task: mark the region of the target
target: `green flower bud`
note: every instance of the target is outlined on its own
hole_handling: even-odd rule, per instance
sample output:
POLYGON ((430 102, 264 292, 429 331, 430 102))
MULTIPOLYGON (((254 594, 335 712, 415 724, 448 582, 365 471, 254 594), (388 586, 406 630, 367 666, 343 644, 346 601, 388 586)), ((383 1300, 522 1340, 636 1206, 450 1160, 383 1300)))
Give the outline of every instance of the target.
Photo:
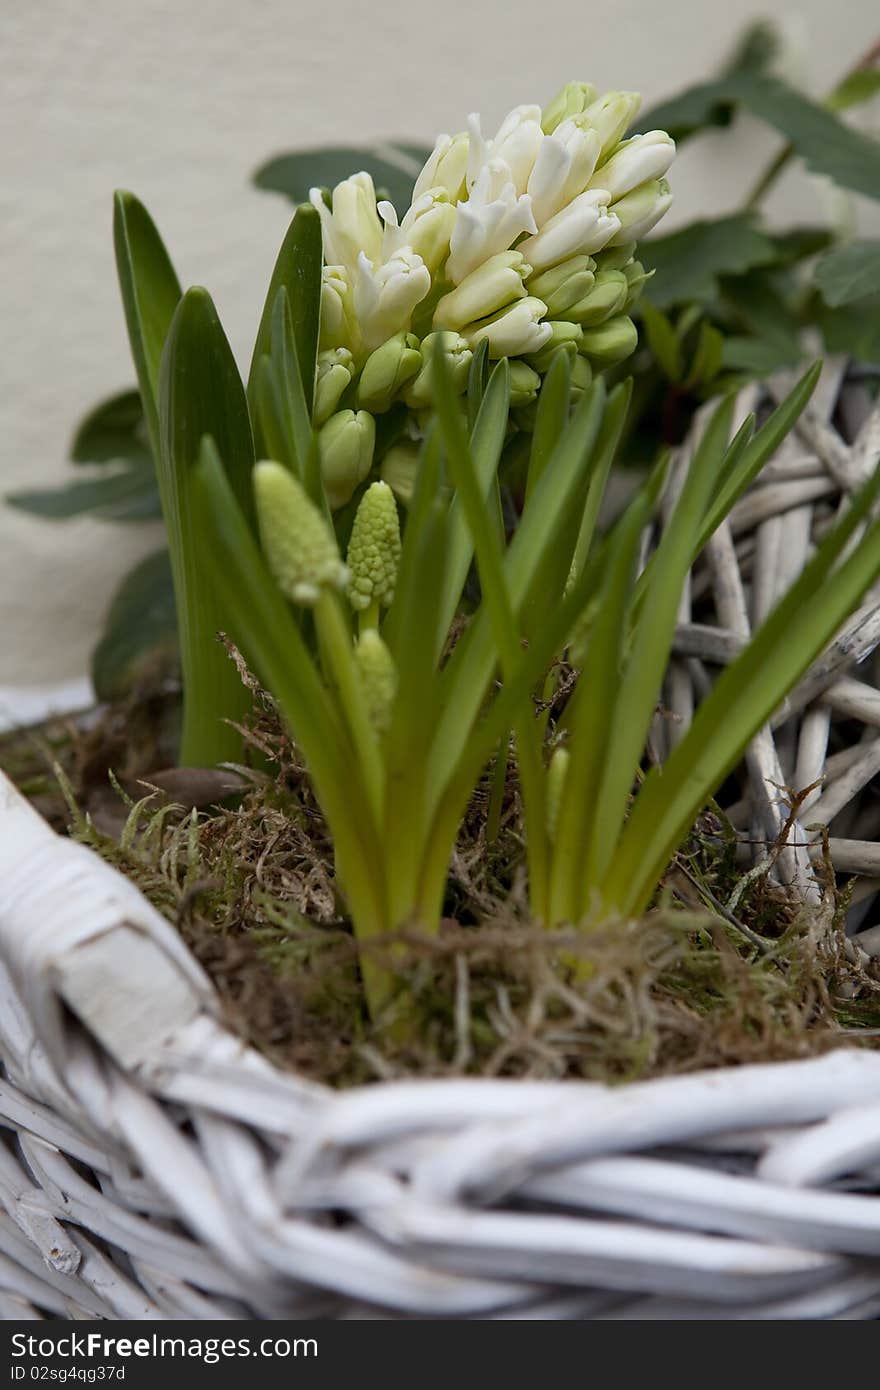
POLYGON ((586 296, 593 287, 596 262, 591 256, 576 255, 532 277, 528 285, 528 291, 546 303, 549 316, 553 318, 569 317, 567 311, 586 296))
POLYGON ((390 651, 376 629, 370 628, 361 634, 355 648, 355 659, 361 678, 369 719, 378 734, 385 733, 389 727, 398 681, 396 666, 390 651))
POLYGON ((443 351, 446 366, 454 391, 460 393, 466 389, 472 354, 466 339, 456 332, 442 331, 428 334, 422 342, 422 355, 423 365, 420 372, 404 391, 404 401, 413 409, 423 409, 433 402, 433 360, 437 349, 443 351))
POLYGON ((567 749, 561 746, 556 748, 551 757, 547 773, 546 796, 547 829, 551 842, 555 836, 565 783, 571 756, 567 749))
POLYGON ((412 334, 401 331, 388 340, 370 354, 364 366, 357 388, 357 405, 376 413, 381 413, 389 409, 394 398, 406 383, 419 372, 422 362, 417 340, 412 334))
POLYGON ((623 309, 628 293, 628 281, 624 272, 617 270, 604 270, 597 272, 593 289, 578 303, 572 306, 566 316, 585 327, 601 323, 623 309))
POLYGON ((320 352, 318 356, 313 415, 313 422, 317 427, 324 423, 336 408, 344 392, 350 383, 354 370, 352 353, 345 348, 338 348, 320 352))
POLYGON ((409 441, 392 446, 385 455, 380 468, 381 477, 390 487, 399 501, 405 506, 409 506, 412 500, 419 465, 420 451, 419 446, 409 441))
POLYGON ((632 261, 636 248, 635 241, 616 246, 608 247, 597 253, 595 259, 597 268, 602 270, 623 269, 632 261))
POLYGON ((571 365, 570 386, 571 400, 576 403, 592 383, 593 373, 590 361, 580 352, 571 365))
POLYGON ((313 607, 324 587, 343 589, 348 579, 348 572, 340 557, 334 534, 320 510, 313 503, 298 480, 289 470, 277 462, 260 461, 253 470, 253 482, 261 543, 270 570, 283 593, 296 604, 313 607))
POLYGON ((335 510, 347 503, 360 483, 365 479, 370 470, 375 440, 375 423, 372 416, 365 411, 344 410, 333 415, 320 429, 318 439, 323 483, 330 507, 335 510))
POLYGON ((628 312, 638 299, 647 281, 654 275, 655 271, 646 271, 642 263, 638 261, 632 261, 625 268, 623 273, 626 275, 628 288, 627 295, 623 308, 623 312, 628 312))
POLYGON ((378 481, 371 484, 360 501, 353 525, 347 553, 347 562, 350 573, 349 600, 357 611, 365 610, 373 604, 388 608, 393 599, 401 552, 399 518, 393 492, 386 481, 378 481))
POLYGON ((547 371, 557 352, 561 351, 566 353, 572 362, 579 350, 582 336, 582 329, 578 324, 564 320, 558 320, 549 324, 551 332, 544 346, 536 353, 528 357, 529 364, 538 372, 542 374, 547 371))
POLYGON ((510 377, 510 403, 512 408, 528 406, 536 400, 541 381, 540 375, 520 359, 511 359, 509 363, 510 377))
POLYGON ((665 178, 648 180, 631 191, 611 206, 609 211, 617 216, 621 224, 620 229, 610 238, 609 246, 639 240, 652 229, 669 208, 673 199, 669 184, 665 178))
POLYGON ((636 348, 638 341, 638 333, 635 325, 631 319, 622 314, 601 325, 583 330, 580 351, 595 362, 604 365, 621 361, 630 355, 636 348))
POLYGON ((570 82, 564 85, 551 102, 542 112, 541 127, 546 135, 551 135, 562 122, 580 114, 596 99, 597 91, 590 83, 570 82))
POLYGON ((464 277, 454 289, 440 299, 435 309, 433 322, 436 328, 458 330, 475 321, 496 313, 514 300, 527 297, 523 282, 531 273, 531 267, 525 263, 521 253, 508 250, 492 256, 476 269, 464 277))
POLYGON ((638 112, 641 104, 640 94, 629 92, 609 92, 587 106, 585 112, 593 128, 598 131, 601 141, 601 159, 605 159, 618 144, 638 112))

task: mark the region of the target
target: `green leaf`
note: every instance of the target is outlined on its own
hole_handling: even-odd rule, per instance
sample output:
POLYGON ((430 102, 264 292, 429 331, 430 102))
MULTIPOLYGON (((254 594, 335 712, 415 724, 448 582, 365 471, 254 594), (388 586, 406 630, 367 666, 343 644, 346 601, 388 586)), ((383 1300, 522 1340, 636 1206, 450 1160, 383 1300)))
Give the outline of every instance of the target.
POLYGON ((683 369, 682 362, 681 346, 677 333, 667 316, 645 299, 641 306, 641 314, 648 346, 658 364, 670 382, 677 383, 681 381, 683 369))
POLYGON ((742 106, 782 134, 812 172, 828 176, 840 186, 873 198, 880 198, 880 143, 844 124, 833 111, 811 100, 779 79, 759 71, 732 71, 715 80, 689 89, 673 100, 656 107, 643 118, 653 128, 664 128, 680 141, 707 124, 718 124, 727 119, 733 106, 742 106))
POLYGON ((754 267, 772 263, 776 256, 772 240, 756 228, 754 216, 740 213, 719 219, 697 221, 677 232, 647 241, 639 247, 640 258, 647 269, 657 271, 644 292, 651 303, 658 308, 665 308, 678 303, 695 301, 708 302, 718 298, 720 276, 742 273, 754 267))
MULTIPOLYGON (((247 390, 250 404, 255 417, 256 375, 260 360, 271 352, 273 320, 280 288, 285 288, 290 311, 291 323, 306 409, 310 416, 312 410, 319 331, 322 265, 322 235, 319 215, 313 207, 307 206, 298 209, 283 240, 273 271, 254 345, 247 390)), ((254 419, 256 451, 261 457, 264 451, 259 425, 254 419)))
POLYGON ((260 167, 254 175, 254 181, 258 187, 283 194, 295 203, 307 202, 311 187, 329 188, 357 172, 364 171, 370 174, 379 193, 384 192, 401 215, 409 204, 415 179, 430 152, 427 148, 403 142, 392 142, 371 148, 334 147, 282 154, 274 157, 260 167))
POLYGON ((162 515, 154 467, 150 457, 143 461, 113 469, 105 465, 93 478, 81 479, 56 489, 25 491, 8 495, 5 500, 19 510, 51 520, 64 520, 83 515, 91 515, 101 520, 119 522, 138 522, 158 519, 162 515))
POLYGON ((170 560, 167 550, 160 550, 146 557, 126 576, 114 596, 108 612, 103 633, 93 653, 91 671, 93 684, 99 701, 122 700, 145 676, 162 671, 175 657, 177 650, 177 630, 170 560))
POLYGON ((880 468, 739 657, 724 670, 709 697, 699 707, 689 731, 661 770, 653 769, 646 778, 601 890, 605 904, 627 914, 642 912, 672 854, 706 802, 738 760, 748 742, 770 716, 856 605, 880 572, 880 522, 874 522, 850 556, 834 568, 859 523, 867 516, 880 488, 880 468))
POLYGON ((818 263, 815 274, 815 281, 828 305, 837 307, 868 296, 880 293, 880 240, 866 240, 854 242, 833 251, 818 263))
POLYGON ((872 364, 880 364, 880 296, 876 296, 860 303, 834 309, 821 306, 816 310, 816 321, 822 333, 828 353, 845 353, 862 362, 872 364))
POLYGON ((876 68, 859 68, 843 79, 826 100, 826 105, 834 112, 846 110, 871 100, 880 92, 880 71, 876 68))
POLYGON ((247 695, 216 635, 227 628, 227 615, 205 560, 212 541, 201 514, 191 506, 190 474, 199 458, 203 436, 210 435, 221 447, 230 487, 242 514, 253 524, 254 510, 251 483, 254 455, 244 389, 230 348, 208 293, 197 288, 187 291, 174 315, 162 358, 160 385, 161 452, 158 473, 175 585, 184 683, 184 710, 181 763, 202 766, 236 758, 240 751, 240 736, 223 721, 238 718, 247 707, 247 695))
POLYGON ((114 241, 117 269, 130 343, 140 389, 146 423, 154 457, 159 458, 158 392, 161 356, 174 312, 181 296, 180 286, 172 264, 153 221, 145 208, 133 194, 119 190, 114 199, 114 241))
POLYGON ((796 361, 788 350, 776 343, 770 343, 760 338, 746 335, 734 335, 724 339, 721 358, 722 365, 728 369, 745 372, 760 379, 771 375, 780 369, 794 365, 796 361))
POLYGON ((770 237, 775 251, 774 266, 780 268, 788 267, 822 252, 830 247, 834 240, 834 233, 826 227, 801 226, 793 228, 785 232, 775 233, 770 237))
POLYGON ((119 460, 150 459, 150 449, 141 396, 135 388, 113 396, 99 403, 80 421, 70 446, 69 457, 73 463, 97 464, 119 460))

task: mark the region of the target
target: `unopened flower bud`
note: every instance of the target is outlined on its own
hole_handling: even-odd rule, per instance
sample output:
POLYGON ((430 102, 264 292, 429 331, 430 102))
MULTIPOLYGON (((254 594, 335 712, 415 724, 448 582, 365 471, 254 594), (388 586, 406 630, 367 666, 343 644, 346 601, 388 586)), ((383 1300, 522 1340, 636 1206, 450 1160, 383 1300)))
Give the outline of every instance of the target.
POLYGON ((510 377, 510 404, 512 408, 520 408, 530 405, 536 400, 541 382, 540 375, 531 367, 521 359, 515 358, 509 363, 510 377))
POLYGON ((260 461, 253 470, 253 484, 261 542, 268 566, 283 593, 294 602, 304 606, 314 606, 324 588, 344 588, 349 576, 339 554, 335 537, 323 514, 313 503, 296 477, 278 462, 260 461))
POLYGON ((352 274, 360 254, 365 254, 369 260, 378 260, 381 254, 382 238, 382 226, 378 216, 374 186, 371 176, 363 171, 341 182, 333 189, 332 210, 328 209, 320 189, 310 189, 310 200, 321 216, 325 261, 329 264, 342 264, 352 274))
POLYGON ((431 287, 431 275, 421 258, 407 247, 380 264, 374 264, 363 253, 358 257, 354 287, 354 308, 367 350, 378 347, 395 334, 408 328, 413 309, 428 293, 431 287))
POLYGON ((582 337, 582 330, 579 324, 563 320, 549 323, 550 333, 540 351, 529 356, 529 364, 541 374, 546 372, 558 352, 563 352, 573 361, 578 352, 582 337))
POLYGON ((638 300, 645 285, 655 272, 646 270, 641 262, 633 260, 625 267, 623 272, 626 276, 628 289, 626 298, 623 308, 624 312, 628 312, 631 306, 638 300))
POLYGON ((587 255, 576 255, 551 268, 531 277, 528 284, 528 292, 545 301, 550 318, 567 318, 567 311, 586 296, 592 288, 595 280, 596 261, 587 255))
POLYGON ((394 205, 383 200, 377 208, 384 221, 383 259, 387 261, 390 257, 407 248, 421 258, 432 275, 448 255, 451 234, 456 222, 456 210, 444 188, 431 188, 415 199, 399 225, 394 205))
POLYGON ((358 486, 367 476, 371 467, 375 438, 375 423, 371 414, 365 411, 343 410, 332 416, 322 427, 318 436, 322 477, 330 509, 336 510, 349 501, 358 486))
POLYGON ((417 340, 412 334, 400 332, 385 342, 369 356, 364 366, 357 388, 357 405, 378 414, 388 410, 394 399, 401 390, 421 369, 422 359, 417 340))
POLYGON ((320 320, 320 346, 323 351, 338 348, 355 349, 357 331, 351 320, 351 308, 349 280, 345 267, 338 265, 325 265, 322 272, 320 320))
POLYGON ((389 728, 398 682, 397 670, 390 650, 375 628, 367 628, 360 636, 355 647, 355 660, 360 676, 369 719, 377 733, 382 734, 389 728))
POLYGON ((638 241, 655 226, 671 205, 673 198, 668 182, 663 178, 646 181, 616 202, 610 210, 619 220, 620 228, 611 238, 611 244, 638 241))
POLYGON ((609 192, 612 201, 619 199, 647 180, 659 178, 667 172, 675 156, 675 143, 665 131, 655 130, 631 138, 620 143, 607 161, 598 168, 595 175, 596 182, 609 192))
POLYGON ((571 365, 570 384, 570 391, 572 402, 577 402, 592 383, 593 373, 590 361, 580 352, 571 365))
POLYGON ((434 327, 458 330, 475 320, 487 317, 516 299, 527 297, 523 282, 532 271, 519 252, 511 250, 497 253, 464 278, 454 289, 439 300, 434 313, 434 327))
POLYGON ((592 254, 601 249, 619 229, 620 222, 607 206, 608 198, 602 189, 590 189, 580 195, 547 221, 538 233, 526 239, 517 247, 535 271, 541 271, 577 254, 592 254))
POLYGON ((397 498, 403 505, 408 507, 412 500, 419 468, 420 450, 418 445, 407 441, 392 446, 384 456, 380 469, 381 478, 389 485, 397 498))
POLYGON ((542 112, 541 126, 545 134, 550 135, 564 121, 582 113, 588 106, 596 100, 597 91, 590 83, 570 82, 564 85, 552 101, 542 112))
POLYGON ((618 269, 624 269, 633 259, 636 248, 635 241, 621 243, 620 245, 612 244, 605 247, 595 256, 596 268, 605 270, 618 269))
POLYGON ((387 608, 393 600, 401 552, 401 540, 397 507, 391 487, 385 481, 376 481, 368 487, 361 500, 356 513, 347 552, 347 562, 350 574, 349 597, 352 606, 360 612, 374 605, 387 608))
POLYGON ((543 301, 530 296, 518 301, 489 318, 470 325, 464 331, 463 335, 473 350, 486 339, 490 358, 510 357, 539 351, 550 338, 552 331, 549 324, 541 321, 546 313, 546 306, 543 301))
POLYGON ((586 107, 584 114, 589 120, 592 126, 599 134, 601 142, 601 158, 605 158, 618 144, 635 117, 641 105, 641 98, 639 94, 630 92, 611 92, 604 95, 586 107))
POLYGON ((351 353, 346 347, 323 351, 318 355, 313 414, 313 422, 317 427, 324 423, 336 408, 353 375, 353 358, 351 353))
POLYGON ((635 350, 638 342, 638 333, 635 325, 631 319, 623 315, 619 315, 596 327, 584 329, 579 350, 594 362, 605 365, 623 360, 635 350))
POLYGON ((592 326, 603 322, 622 310, 627 297, 629 287, 626 275, 622 270, 603 270, 596 273, 594 286, 588 294, 568 311, 567 317, 584 326, 592 326))
POLYGON ((438 349, 444 355, 446 370, 454 392, 458 394, 466 389, 470 366, 473 354, 466 339, 458 333, 446 330, 427 334, 421 345, 423 364, 421 370, 405 389, 404 400, 413 409, 423 409, 433 402, 434 395, 432 362, 438 349))
POLYGON ((423 194, 432 189, 445 188, 451 203, 457 202, 464 194, 468 162, 469 140, 467 133, 462 133, 452 137, 445 134, 439 136, 432 152, 415 182, 412 198, 413 204, 423 194))

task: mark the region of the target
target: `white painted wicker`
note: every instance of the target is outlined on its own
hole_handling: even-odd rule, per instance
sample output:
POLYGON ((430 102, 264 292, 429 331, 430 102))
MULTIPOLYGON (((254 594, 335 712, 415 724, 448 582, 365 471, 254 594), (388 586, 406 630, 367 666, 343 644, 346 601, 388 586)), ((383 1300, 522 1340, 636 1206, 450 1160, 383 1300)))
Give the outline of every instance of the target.
MULTIPOLYGON (((54 834, 0 775, 0 1310, 5 1318, 398 1318, 673 1319, 875 1318, 880 1314, 880 1052, 843 1049, 818 1059, 681 1076, 612 1089, 588 1083, 466 1080, 384 1083, 341 1094, 279 1072, 225 1031, 212 987, 175 932, 128 882, 87 850, 54 834)), ((822 516, 819 499, 837 501, 877 452, 877 411, 848 448, 828 423, 840 375, 805 424, 822 470, 785 456, 742 507, 757 534, 752 555, 774 552, 761 527, 797 514, 800 563, 822 516), (816 484, 793 510, 766 500, 779 472, 782 486, 816 484)), ((796 759, 822 772, 830 722, 844 710, 876 728, 877 689, 849 669, 876 641, 876 612, 870 603, 790 704, 796 759)), ((684 611, 669 704, 682 723, 710 676, 710 662, 727 660, 745 633, 735 582, 749 556, 726 532, 691 588, 716 583, 719 620, 704 639, 684 611)), ((775 737, 768 733, 747 762, 762 828, 772 830, 775 737)), ((826 825, 849 804, 837 784, 862 754, 856 753, 821 790, 826 825)), ((880 872, 865 848, 838 850, 831 853, 871 884, 880 872)), ((790 870, 808 893, 810 852, 795 845, 790 870)), ((778 593, 781 569, 765 582, 757 557, 750 585, 778 593)), ((862 768, 854 796, 870 784, 862 768)))

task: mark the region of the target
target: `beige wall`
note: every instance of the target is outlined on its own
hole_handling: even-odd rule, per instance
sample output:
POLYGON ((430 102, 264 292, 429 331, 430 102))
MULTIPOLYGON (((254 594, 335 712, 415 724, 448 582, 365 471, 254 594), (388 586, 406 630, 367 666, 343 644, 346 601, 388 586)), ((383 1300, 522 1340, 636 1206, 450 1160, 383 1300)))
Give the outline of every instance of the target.
MULTIPOLYGON (((28 4, 0 6, 0 254, 0 325, 0 450, 2 489, 57 482, 68 475, 63 460, 72 427, 86 405, 133 380, 115 286, 110 233, 110 195, 116 185, 131 188, 149 204, 185 282, 209 285, 239 358, 245 361, 276 248, 288 219, 286 203, 248 188, 249 170, 273 151, 325 142, 406 134, 429 140, 437 130, 459 128, 468 110, 481 108, 489 124, 518 101, 547 99, 561 82, 577 75, 601 84, 641 89, 650 102, 708 74, 747 20, 773 7, 739 0, 616 0, 603 6, 578 0, 483 0, 398 0, 372 5, 355 0, 309 5, 290 0, 37 0, 28 4)), ((0 509, 0 684, 56 680, 81 673, 112 588, 124 568, 156 543, 157 531, 80 522, 59 528, 0 509)), ((873 0, 803 0, 799 8, 807 77, 820 91, 870 43, 878 27, 873 0)), ((764 131, 746 125, 735 146, 710 141, 685 155, 675 173, 678 217, 733 206, 760 149, 774 148, 764 131)), ((789 182, 782 203, 809 213, 816 191, 804 180, 789 182)))

